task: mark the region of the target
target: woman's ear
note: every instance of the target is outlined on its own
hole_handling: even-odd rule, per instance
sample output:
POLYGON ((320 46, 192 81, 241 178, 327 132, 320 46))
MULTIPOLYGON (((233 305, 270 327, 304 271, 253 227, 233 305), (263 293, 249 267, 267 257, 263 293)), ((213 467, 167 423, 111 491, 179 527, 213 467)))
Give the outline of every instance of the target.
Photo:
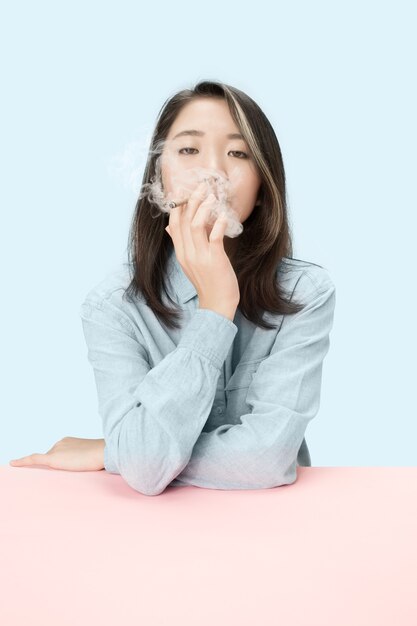
POLYGON ((255 203, 255 206, 257 206, 261 205, 262 201, 261 197, 262 195, 262 185, 261 187, 258 194, 257 199, 255 203))

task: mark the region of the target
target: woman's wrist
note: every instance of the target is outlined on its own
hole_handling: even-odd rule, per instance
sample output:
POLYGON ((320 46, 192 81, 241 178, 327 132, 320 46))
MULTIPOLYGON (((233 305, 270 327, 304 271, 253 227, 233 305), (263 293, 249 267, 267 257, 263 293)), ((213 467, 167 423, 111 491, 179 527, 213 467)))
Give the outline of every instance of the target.
POLYGON ((104 456, 105 440, 106 439, 103 438, 99 439, 95 439, 94 441, 96 444, 97 448, 97 452, 100 466, 102 466, 102 469, 105 469, 104 456))
POLYGON ((200 301, 199 306, 200 309, 208 309, 220 314, 226 317, 233 322, 236 313, 237 307, 236 305, 226 305, 214 304, 204 303, 200 301))

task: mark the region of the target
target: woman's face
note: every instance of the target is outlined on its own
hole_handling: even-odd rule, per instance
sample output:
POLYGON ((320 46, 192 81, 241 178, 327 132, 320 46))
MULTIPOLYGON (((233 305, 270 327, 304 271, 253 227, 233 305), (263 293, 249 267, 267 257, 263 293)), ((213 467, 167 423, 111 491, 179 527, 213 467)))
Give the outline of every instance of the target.
MULTIPOLYGON (((198 97, 183 106, 170 128, 161 158, 161 168, 162 182, 165 194, 176 194, 181 187, 181 179, 190 180, 190 170, 202 171, 201 168, 216 172, 230 184, 230 206, 236 213, 241 224, 245 221, 254 209, 262 182, 246 143, 243 139, 227 137, 231 134, 239 134, 239 130, 232 118, 226 100, 207 97, 198 97)), ((211 233, 212 225, 207 224, 207 233, 211 233)))

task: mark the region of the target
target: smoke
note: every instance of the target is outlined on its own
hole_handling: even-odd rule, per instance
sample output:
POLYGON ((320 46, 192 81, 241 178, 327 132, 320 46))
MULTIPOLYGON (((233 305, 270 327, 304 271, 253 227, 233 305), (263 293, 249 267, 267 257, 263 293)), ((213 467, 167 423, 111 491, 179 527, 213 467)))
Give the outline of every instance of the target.
POLYGON ((107 164, 107 172, 110 177, 118 181, 125 189, 129 189, 135 197, 140 192, 142 179, 148 156, 148 147, 151 141, 153 129, 148 125, 142 125, 135 134, 137 136, 127 144, 122 151, 111 156, 107 164))
POLYGON ((232 208, 234 195, 233 190, 237 188, 241 174, 239 168, 235 168, 227 178, 220 172, 211 168, 180 166, 175 151, 171 149, 171 142, 162 139, 153 149, 145 152, 143 143, 139 141, 131 142, 122 154, 117 156, 113 161, 110 173, 115 174, 138 195, 138 200, 146 198, 152 207, 151 217, 157 217, 161 212, 169 214, 172 209, 168 204, 173 201, 177 203, 188 199, 197 186, 202 182, 206 181, 206 191, 203 199, 207 198, 210 194, 214 194, 214 198, 210 205, 210 211, 207 218, 208 224, 212 226, 220 215, 224 214, 228 221, 224 235, 233 238, 241 234, 243 228, 236 211, 232 208), (155 172, 149 182, 138 186, 139 167, 135 160, 139 158, 142 172, 145 167, 145 154, 147 163, 155 156, 155 172), (171 190, 167 193, 164 189, 163 178, 170 181, 171 190))

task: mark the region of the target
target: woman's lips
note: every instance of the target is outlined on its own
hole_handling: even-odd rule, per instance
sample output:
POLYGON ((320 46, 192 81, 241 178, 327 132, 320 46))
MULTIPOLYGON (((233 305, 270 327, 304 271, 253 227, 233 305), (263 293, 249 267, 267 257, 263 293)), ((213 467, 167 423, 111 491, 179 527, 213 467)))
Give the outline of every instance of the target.
POLYGON ((166 208, 171 209, 187 203, 194 189, 203 182, 206 182, 206 188, 205 199, 212 193, 215 197, 220 209, 227 210, 234 209, 231 205, 230 182, 223 177, 214 174, 212 175, 202 175, 197 178, 197 183, 192 186, 187 184, 179 185, 176 191, 169 193, 167 198, 164 204, 166 208))

